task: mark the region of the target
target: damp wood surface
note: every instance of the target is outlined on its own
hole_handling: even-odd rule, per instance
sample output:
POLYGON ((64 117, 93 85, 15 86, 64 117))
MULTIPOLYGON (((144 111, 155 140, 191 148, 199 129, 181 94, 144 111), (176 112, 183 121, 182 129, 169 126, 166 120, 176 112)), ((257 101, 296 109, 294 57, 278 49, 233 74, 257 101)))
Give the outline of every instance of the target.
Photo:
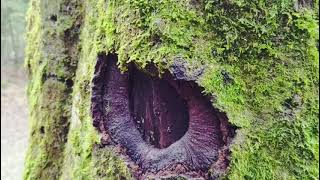
POLYGON ((319 152, 319 45, 318 41, 319 31, 319 1, 286 0, 270 1, 263 0, 245 1, 241 0, 219 1, 199 0, 165 1, 143 0, 61 0, 57 1, 41 0, 31 0, 28 14, 26 58, 25 62, 29 78, 27 93, 29 106, 30 138, 25 162, 24 179, 135 179, 140 178, 187 179, 191 177, 208 179, 319 179, 319 152), (99 70, 107 71, 103 78, 97 74, 101 56, 117 55, 117 62, 106 61, 106 67, 99 70), (199 144, 193 145, 190 136, 198 140, 199 144), (178 150, 184 155, 174 159, 178 150), (229 126, 235 127, 234 135, 230 130, 229 126), (203 128, 202 136, 195 136, 203 128), (103 81, 104 87, 95 86, 103 81), (147 156, 146 150, 150 150, 151 157, 147 156), (171 147, 183 147, 169 151, 171 147), (167 113, 157 110, 168 109, 167 113), (186 154, 182 149, 191 151, 186 154), (178 116, 174 122, 172 116, 178 116), (98 104, 95 112, 94 104, 98 104), (165 158, 160 158, 163 152, 165 158))
MULTIPOLYGON (((117 145, 126 150, 124 155, 128 155, 131 159, 140 169, 133 172, 137 178, 144 179, 148 177, 150 173, 157 175, 170 174, 175 175, 184 174, 193 177, 202 178, 209 177, 208 172, 211 165, 220 160, 219 170, 224 171, 228 167, 229 161, 229 147, 234 136, 235 132, 235 128, 229 124, 226 115, 213 107, 208 98, 203 95, 200 88, 193 81, 178 80, 174 80, 174 77, 167 72, 160 78, 153 72, 153 76, 136 68, 133 64, 130 64, 127 72, 121 73, 117 65, 117 55, 113 54, 101 55, 97 58, 97 62, 93 83, 91 103, 92 115, 94 123, 97 128, 103 135, 111 138, 107 145, 117 145)), ((151 66, 146 69, 156 69, 151 66)))

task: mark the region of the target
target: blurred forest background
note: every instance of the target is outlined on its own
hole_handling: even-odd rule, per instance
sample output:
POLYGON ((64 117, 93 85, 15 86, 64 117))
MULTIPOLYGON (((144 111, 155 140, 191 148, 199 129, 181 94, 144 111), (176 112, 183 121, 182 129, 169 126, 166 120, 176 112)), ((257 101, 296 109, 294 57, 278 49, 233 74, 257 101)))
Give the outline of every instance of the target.
POLYGON ((22 179, 23 166, 26 149, 27 149, 28 135, 27 105, 26 100, 26 83, 27 79, 24 67, 24 55, 25 41, 24 37, 25 33, 26 17, 26 13, 28 6, 28 0, 1 0, 1 179, 10 180, 18 180, 22 179))
POLYGON ((13 64, 14 65, 20 65, 23 63, 25 42, 24 40, 25 24, 26 24, 25 20, 26 12, 28 5, 28 0, 1 0, 1 65, 13 64))

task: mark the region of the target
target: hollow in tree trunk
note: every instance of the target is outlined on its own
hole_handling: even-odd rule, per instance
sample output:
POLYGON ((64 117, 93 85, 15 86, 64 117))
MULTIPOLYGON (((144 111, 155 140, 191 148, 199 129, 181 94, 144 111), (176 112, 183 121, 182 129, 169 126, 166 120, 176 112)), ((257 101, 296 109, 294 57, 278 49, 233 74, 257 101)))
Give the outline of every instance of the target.
POLYGON ((318 1, 229 1, 186 0, 182 1, 110 0, 61 0, 57 1, 41 0, 32 0, 28 14, 26 63, 29 73, 30 141, 25 166, 24 179, 238 179, 319 179, 318 127, 319 87, 318 1))

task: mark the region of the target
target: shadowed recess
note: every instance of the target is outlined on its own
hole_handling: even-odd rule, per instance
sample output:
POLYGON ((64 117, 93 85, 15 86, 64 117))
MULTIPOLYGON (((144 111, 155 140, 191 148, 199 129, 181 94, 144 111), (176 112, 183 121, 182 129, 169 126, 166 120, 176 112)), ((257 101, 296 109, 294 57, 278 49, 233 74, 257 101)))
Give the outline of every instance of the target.
POLYGON ((130 72, 129 78, 130 84, 129 83, 130 89, 129 88, 130 97, 129 102, 131 115, 136 125, 144 140, 150 144, 158 148, 165 148, 182 137, 188 129, 189 120, 188 111, 186 103, 179 95, 175 89, 168 82, 163 79, 160 79, 156 77, 149 76, 133 67, 130 72))
POLYGON ((205 177, 210 167, 213 167, 220 171, 225 171, 229 163, 229 146, 235 133, 235 127, 231 126, 228 122, 226 114, 213 107, 208 97, 204 96, 201 89, 195 82, 177 79, 168 72, 166 72, 159 78, 155 67, 151 65, 143 71, 138 69, 134 64, 129 64, 127 72, 121 73, 117 66, 117 56, 114 54, 100 54, 98 57, 93 80, 92 97, 92 103, 91 108, 93 119, 93 125, 103 134, 110 138, 110 142, 106 143, 110 145, 120 145, 135 164, 139 165, 142 171, 138 176, 145 174, 154 174, 158 175, 165 172, 190 174, 193 177, 205 177))

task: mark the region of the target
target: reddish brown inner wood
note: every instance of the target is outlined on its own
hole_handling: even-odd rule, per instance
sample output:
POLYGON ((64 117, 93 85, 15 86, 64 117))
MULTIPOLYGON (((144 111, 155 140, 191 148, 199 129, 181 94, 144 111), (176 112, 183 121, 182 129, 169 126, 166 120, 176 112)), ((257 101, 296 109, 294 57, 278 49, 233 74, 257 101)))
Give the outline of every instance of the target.
POLYGON ((188 129, 189 120, 188 111, 186 103, 178 94, 174 88, 166 81, 157 77, 153 77, 134 68, 131 72, 130 77, 131 86, 130 103, 130 109, 135 123, 144 140, 150 144, 158 148, 165 148, 181 138, 188 129))

